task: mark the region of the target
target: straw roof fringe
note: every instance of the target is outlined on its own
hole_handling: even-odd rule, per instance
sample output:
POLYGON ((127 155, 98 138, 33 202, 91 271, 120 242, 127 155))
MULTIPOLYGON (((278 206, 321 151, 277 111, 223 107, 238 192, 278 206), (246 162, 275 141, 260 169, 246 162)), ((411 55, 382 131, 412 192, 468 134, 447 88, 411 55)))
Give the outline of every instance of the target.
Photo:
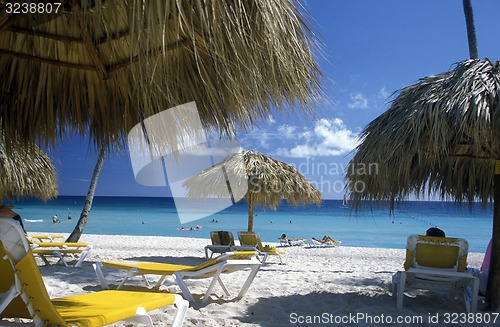
MULTIPOLYGON (((57 14, 10 14, 0 10, 0 118, 7 138, 14 138, 19 134, 25 140, 55 141, 69 129, 89 134, 97 144, 123 140, 131 127, 149 116, 176 105, 196 101, 203 124, 216 127, 221 133, 232 134, 237 124, 246 127, 268 114, 271 107, 297 106, 307 110, 322 93, 320 83, 321 75, 314 57, 318 49, 316 39, 301 5, 293 0, 256 0, 198 1, 160 0, 152 1, 136 0, 65 1, 57 14)), ((0 7, 6 3, 0 0, 0 7)))
POLYGON ((500 157, 500 62, 486 60, 466 60, 458 63, 453 70, 437 75, 423 78, 416 84, 403 88, 396 96, 388 110, 367 125, 360 137, 361 141, 346 173, 351 193, 351 199, 358 206, 362 200, 388 201, 408 198, 409 194, 424 195, 436 192, 444 199, 454 198, 458 202, 479 200, 485 205, 492 200, 495 163, 500 157), (362 170, 369 164, 375 165, 378 169, 362 170))
POLYGON ((19 143, 6 147, 4 138, 0 136, 0 205, 2 202, 2 197, 11 198, 9 199, 24 197, 34 197, 46 200, 51 198, 57 196, 57 175, 54 166, 46 154, 39 148, 35 146, 27 148, 24 144, 19 143))

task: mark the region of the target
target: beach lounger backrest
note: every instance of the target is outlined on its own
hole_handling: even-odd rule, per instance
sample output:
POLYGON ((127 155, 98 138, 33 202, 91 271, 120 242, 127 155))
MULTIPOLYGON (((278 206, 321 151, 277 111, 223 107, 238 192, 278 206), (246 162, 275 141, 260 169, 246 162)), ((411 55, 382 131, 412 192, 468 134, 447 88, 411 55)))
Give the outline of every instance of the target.
POLYGON ((0 301, 0 318, 22 318, 29 319, 31 316, 22 299, 15 290, 15 265, 5 249, 2 242, 0 242, 0 294, 5 295, 10 291, 12 295, 8 298, 4 297, 0 301))
POLYGON ((467 265, 468 243, 465 239, 416 235, 409 235, 407 242, 405 269, 407 270, 412 267, 417 268, 428 268, 443 269, 461 272, 465 271, 467 265))
POLYGON ((212 243, 212 245, 226 245, 233 246, 235 245, 234 241, 234 237, 232 233, 228 231, 212 231, 210 232, 212 243))
MULTIPOLYGON (((15 275, 8 279, 16 284, 17 291, 20 295, 15 302, 20 307, 16 307, 15 313, 21 314, 21 317, 34 319, 35 325, 54 325, 65 326, 66 322, 62 318, 55 309, 51 302, 40 273, 23 232, 20 227, 16 226, 6 219, 0 219, 0 240, 2 243, 2 250, 6 254, 2 256, 8 259, 15 267, 13 271, 15 275), (19 278, 18 284, 14 279, 19 278), (22 298, 22 301, 17 300, 22 298)), ((15 318, 20 318, 16 314, 15 318)), ((2 272, 2 280, 4 275, 2 272)))
POLYGON ((254 232, 238 232, 238 236, 241 244, 243 246, 253 246, 257 248, 258 250, 263 251, 263 248, 261 240, 259 234, 258 234, 254 232))
POLYGON ((33 313, 33 319, 39 319, 45 323, 43 324, 50 326, 54 325, 59 326, 65 326, 67 325, 65 321, 59 314, 51 302, 33 255, 31 253, 30 249, 28 253, 19 263, 16 264, 16 271, 23 284, 23 292, 29 297, 30 301, 28 305, 32 307, 33 313))

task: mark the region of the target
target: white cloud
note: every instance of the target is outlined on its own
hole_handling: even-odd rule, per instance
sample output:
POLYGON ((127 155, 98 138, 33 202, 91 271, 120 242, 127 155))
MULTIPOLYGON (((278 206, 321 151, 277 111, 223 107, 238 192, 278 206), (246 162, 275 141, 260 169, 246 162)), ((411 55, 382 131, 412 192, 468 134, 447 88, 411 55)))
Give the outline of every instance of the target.
POLYGON ((347 106, 348 108, 353 109, 364 109, 368 108, 368 101, 366 97, 361 93, 355 93, 350 95, 350 101, 347 106))
POLYGON ((391 94, 391 93, 388 92, 385 86, 383 87, 379 90, 378 96, 379 94, 379 98, 383 99, 384 101, 388 99, 391 94))
POLYGON ((300 134, 299 137, 299 138, 308 140, 312 138, 310 137, 313 137, 313 132, 309 130, 306 130, 300 134))
POLYGON ((315 123, 314 131, 306 131, 301 135, 304 135, 305 143, 297 145, 289 149, 287 148, 280 148, 275 152, 279 155, 290 157, 332 156, 344 155, 355 149, 358 139, 358 134, 348 129, 342 120, 338 118, 329 120, 327 119, 321 119, 315 123))
POLYGON ((265 148, 265 149, 269 148, 270 144, 268 143, 269 137, 268 133, 266 132, 262 132, 261 134, 260 132, 258 139, 260 147, 265 148))
POLYGON ((282 125, 278 127, 278 132, 280 135, 286 139, 293 139, 297 137, 295 132, 297 128, 296 126, 284 125, 282 125))

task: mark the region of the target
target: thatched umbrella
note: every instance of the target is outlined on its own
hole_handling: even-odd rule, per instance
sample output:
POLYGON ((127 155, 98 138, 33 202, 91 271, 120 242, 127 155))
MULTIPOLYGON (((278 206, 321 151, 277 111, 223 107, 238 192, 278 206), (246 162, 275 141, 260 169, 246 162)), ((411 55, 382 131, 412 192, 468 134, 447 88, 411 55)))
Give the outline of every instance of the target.
POLYGON ((5 145, 3 137, 0 137, 0 205, 3 198, 34 197, 45 200, 57 196, 57 174, 51 161, 47 155, 39 148, 35 146, 28 148, 23 144, 18 143, 8 148, 5 145))
POLYGON ((191 178, 187 179, 183 184, 188 190, 188 197, 199 198, 214 196, 222 197, 227 195, 228 187, 234 198, 238 199, 244 196, 248 204, 248 231, 253 231, 253 211, 255 205, 266 206, 276 210, 278 204, 284 199, 290 204, 294 205, 315 203, 321 205, 321 193, 312 185, 291 165, 255 151, 243 151, 228 156, 221 162, 191 178))
POLYGON ((470 59, 457 64, 456 69, 437 75, 423 78, 417 83, 402 89, 386 112, 368 124, 361 134, 361 142, 346 174, 351 192, 351 199, 357 206, 364 200, 390 200, 392 208, 395 199, 405 199, 410 194, 438 193, 442 199, 453 198, 460 203, 480 200, 485 205, 490 201, 494 201, 493 241, 488 290, 488 302, 498 308, 500 288, 500 63, 488 60, 470 59))
POLYGON ((261 117, 265 117, 271 108, 295 107, 309 108, 312 100, 320 93, 320 73, 313 55, 317 48, 315 39, 301 5, 293 0, 228 0, 224 1, 134 0, 64 0, 59 8, 52 2, 42 2, 38 10, 52 13, 38 14, 12 13, 6 3, 22 3, 27 1, 0 1, 0 49, 0 116, 6 137, 10 139, 19 135, 24 139, 54 141, 68 129, 75 129, 84 134, 90 129, 90 135, 98 145, 124 139, 130 128, 145 118, 173 106, 195 101, 204 124, 214 126, 221 132, 231 133, 237 124, 248 126, 261 117))

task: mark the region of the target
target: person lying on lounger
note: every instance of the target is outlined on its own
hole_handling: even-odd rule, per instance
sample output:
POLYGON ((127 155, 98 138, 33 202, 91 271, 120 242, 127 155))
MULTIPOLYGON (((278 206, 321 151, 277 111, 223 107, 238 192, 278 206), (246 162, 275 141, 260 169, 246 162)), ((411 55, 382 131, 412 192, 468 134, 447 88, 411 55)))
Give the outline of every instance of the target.
POLYGON ((285 235, 287 234, 282 234, 280 238, 279 239, 281 245, 297 246, 298 245, 305 245, 304 239, 296 238, 289 238, 285 235))
POLYGON ((328 235, 325 235, 321 240, 313 237, 311 238, 314 240, 321 243, 332 243, 337 242, 328 235))

